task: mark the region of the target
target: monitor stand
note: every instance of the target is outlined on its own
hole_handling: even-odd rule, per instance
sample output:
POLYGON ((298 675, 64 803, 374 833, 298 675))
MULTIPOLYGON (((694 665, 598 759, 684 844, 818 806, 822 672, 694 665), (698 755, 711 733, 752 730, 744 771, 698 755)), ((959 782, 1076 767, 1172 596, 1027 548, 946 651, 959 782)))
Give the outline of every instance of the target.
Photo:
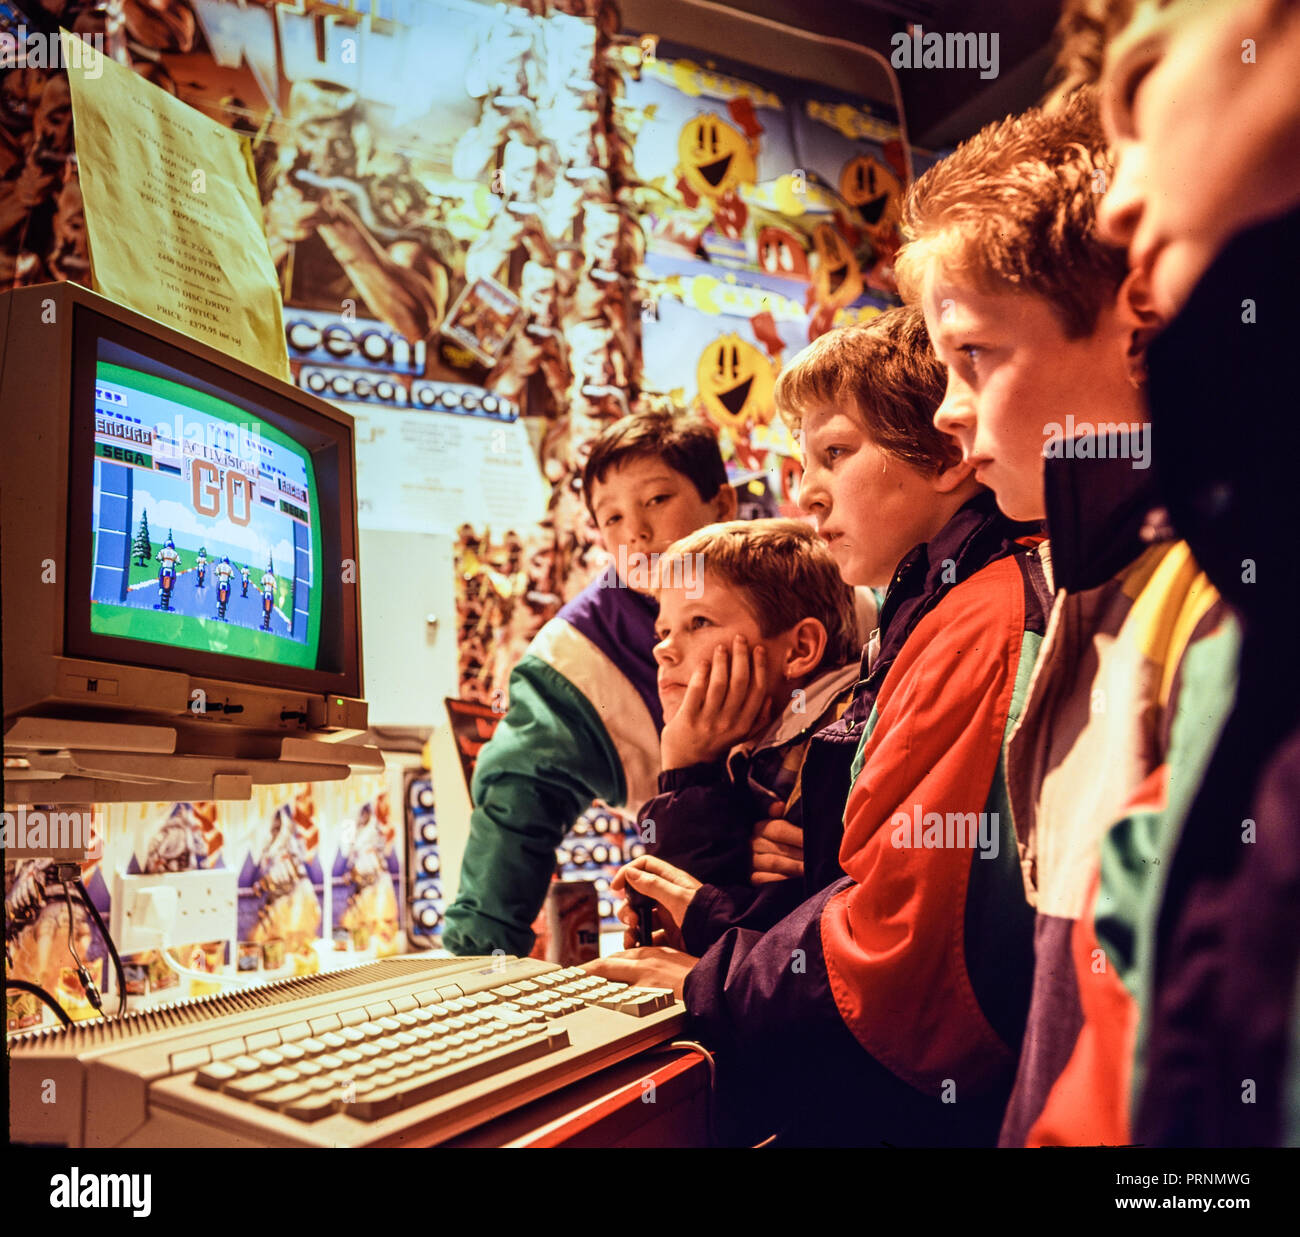
POLYGON ((342 780, 354 773, 383 772, 384 760, 378 747, 328 740, 326 733, 302 731, 292 734, 240 734, 237 751, 218 755, 189 727, 42 717, 19 717, 4 735, 5 799, 9 803, 75 804, 169 800, 248 800, 254 786, 342 780))

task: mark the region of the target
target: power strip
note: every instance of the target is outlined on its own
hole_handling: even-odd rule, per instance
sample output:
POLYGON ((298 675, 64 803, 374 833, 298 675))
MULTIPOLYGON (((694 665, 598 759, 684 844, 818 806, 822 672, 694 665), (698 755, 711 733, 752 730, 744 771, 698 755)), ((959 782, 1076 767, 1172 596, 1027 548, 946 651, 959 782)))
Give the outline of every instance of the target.
POLYGON ((237 935, 238 876, 234 871, 217 869, 155 874, 115 874, 110 915, 110 927, 117 948, 122 955, 158 948, 160 928, 165 931, 165 944, 169 946, 214 941, 234 941, 237 935), (158 905, 157 891, 175 890, 175 917, 168 923, 159 923, 153 908, 158 905))

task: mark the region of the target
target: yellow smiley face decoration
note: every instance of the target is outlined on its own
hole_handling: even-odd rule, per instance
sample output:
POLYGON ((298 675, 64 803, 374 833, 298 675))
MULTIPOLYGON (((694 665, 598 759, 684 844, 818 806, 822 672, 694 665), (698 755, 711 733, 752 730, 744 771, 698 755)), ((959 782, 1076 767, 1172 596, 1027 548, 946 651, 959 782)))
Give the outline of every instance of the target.
POLYGON ((820 305, 841 308, 852 303, 862 295, 864 288, 861 269, 852 248, 836 228, 829 223, 818 224, 814 232, 813 240, 817 263, 814 285, 815 297, 820 305))
POLYGON ((888 167, 872 156, 858 156, 846 163, 841 174, 840 191, 845 200, 859 211, 871 234, 878 237, 896 230, 901 217, 902 183, 888 167))
POLYGON ((710 199, 721 198, 743 184, 753 185, 756 178, 755 154, 750 142, 741 131, 714 114, 704 114, 688 122, 679 135, 678 151, 682 176, 691 189, 702 197, 710 199))
POLYGON ((772 420, 775 368, 763 351, 737 334, 733 333, 717 338, 703 352, 697 365, 697 389, 707 414, 721 429, 740 429, 748 423, 767 424, 772 420))

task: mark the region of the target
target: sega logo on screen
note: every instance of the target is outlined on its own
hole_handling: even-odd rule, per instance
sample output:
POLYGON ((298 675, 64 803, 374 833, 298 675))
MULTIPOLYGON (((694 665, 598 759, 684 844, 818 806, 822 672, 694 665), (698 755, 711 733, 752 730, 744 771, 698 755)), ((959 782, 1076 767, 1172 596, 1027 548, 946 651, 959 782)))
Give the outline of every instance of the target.
POLYGON ((427 349, 424 340, 412 342, 379 321, 362 319, 350 320, 319 311, 294 310, 294 317, 286 322, 286 340, 291 353, 296 359, 365 367, 399 373, 422 374, 426 369, 427 349))
POLYGON ((405 383, 399 378, 337 369, 303 366, 298 373, 298 386, 325 399, 406 406, 409 401, 405 383))

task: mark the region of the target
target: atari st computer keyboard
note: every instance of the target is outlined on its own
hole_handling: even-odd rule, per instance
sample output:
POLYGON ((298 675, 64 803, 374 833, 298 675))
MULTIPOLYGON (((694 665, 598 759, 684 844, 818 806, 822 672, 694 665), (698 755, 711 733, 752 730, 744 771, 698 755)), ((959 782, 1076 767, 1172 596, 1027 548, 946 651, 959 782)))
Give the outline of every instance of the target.
POLYGON ((73 1146, 432 1145, 672 1037, 683 1021, 684 1009, 667 990, 634 988, 531 958, 401 958, 180 1003, 123 1018, 9 1037, 11 1142, 73 1146))

